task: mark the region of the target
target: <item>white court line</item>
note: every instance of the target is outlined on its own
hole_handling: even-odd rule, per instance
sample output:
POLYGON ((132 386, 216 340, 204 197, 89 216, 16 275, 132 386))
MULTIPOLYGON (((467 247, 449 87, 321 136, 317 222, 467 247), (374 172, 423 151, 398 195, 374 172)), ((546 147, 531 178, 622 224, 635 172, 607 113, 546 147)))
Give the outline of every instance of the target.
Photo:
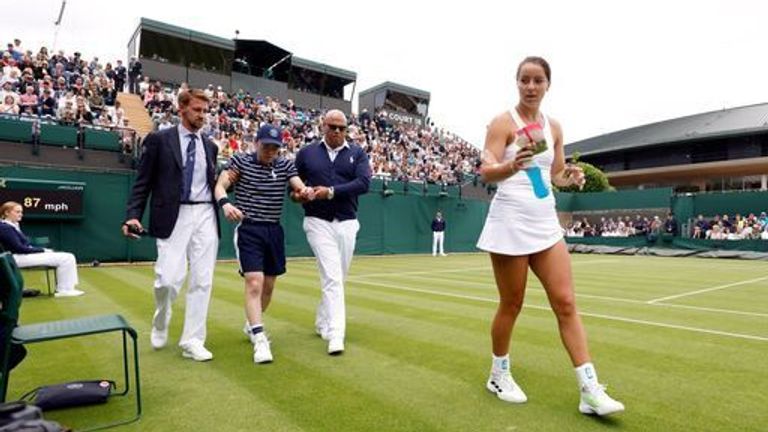
POLYGON ((665 297, 658 298, 647 301, 647 303, 652 304, 664 301, 680 298, 703 293, 708 292, 730 288, 731 287, 743 285, 760 281, 768 279, 768 276, 763 277, 727 284, 698 290, 665 297))
MULTIPOLYGON (((387 276, 415 275, 428 274, 451 273, 479 270, 486 270, 490 272, 493 270, 490 266, 486 265, 487 266, 471 267, 456 269, 434 270, 403 272, 394 271, 383 273, 374 273, 351 276, 346 279, 354 281, 365 278, 387 276)), ((609 260, 595 260, 591 261, 572 262, 572 264, 577 264, 581 265, 586 264, 613 262, 609 260)))
MULTIPOLYGON (((721 331, 708 329, 677 325, 608 315, 583 312, 579 312, 580 316, 585 316, 623 322, 680 330, 744 339, 768 342, 768 337, 759 336, 721 331)), ((355 282, 359 284, 371 285, 403 291, 422 293, 426 294, 492 303, 497 303, 497 299, 491 299, 483 297, 472 296, 406 287, 390 284, 384 284, 376 282, 360 281, 355 282)), ((524 307, 541 310, 551 311, 550 307, 534 305, 524 304, 524 307)))
MULTIPOLYGON (((584 298, 641 305, 646 306, 651 306, 673 308, 688 309, 706 312, 725 313, 749 316, 768 317, 767 313, 752 312, 724 309, 664 303, 657 302, 653 303, 643 300, 630 299, 580 293, 576 291, 576 299, 584 298)), ((476 286, 484 288, 489 287, 493 287, 495 283, 491 281, 487 283, 468 281, 459 281, 465 285, 476 286)), ((410 274, 409 277, 434 281, 438 280, 451 281, 450 279, 435 277, 422 276, 410 274)), ((543 287, 537 286, 538 287, 528 289, 528 291, 540 294, 547 294, 543 287)), ((394 276, 401 276, 399 274, 394 276)))
MULTIPOLYGON (((459 282, 463 285, 475 286, 483 288, 493 288, 495 293, 495 281, 484 282, 466 281, 463 280, 459 281, 437 277, 430 277, 404 273, 393 275, 394 276, 399 276, 404 275, 420 279, 424 279, 430 281, 444 281, 459 282)), ((646 302, 642 300, 627 299, 621 298, 603 296, 586 294, 582 294, 577 292, 575 297, 580 298, 582 297, 598 299, 610 301, 623 302, 635 304, 646 304, 646 302)), ((528 292, 533 292, 541 294, 546 294, 546 291, 540 286, 531 287, 530 284, 527 289, 528 292)))
POLYGON ((486 270, 490 271, 492 269, 488 266, 483 266, 481 267, 470 267, 458 269, 435 270, 425 271, 420 271, 402 272, 392 271, 385 273, 377 273, 363 274, 349 277, 346 279, 354 281, 360 279, 374 277, 389 276, 412 275, 428 274, 445 273, 450 273, 471 271, 480 270, 486 270))
POLYGON ((678 308, 695 310, 700 311, 705 311, 719 313, 726 313, 749 316, 768 317, 768 314, 764 313, 733 310, 728 309, 712 308, 696 306, 676 304, 662 303, 658 302, 654 303, 641 302, 647 304, 645 305, 656 306, 678 308))

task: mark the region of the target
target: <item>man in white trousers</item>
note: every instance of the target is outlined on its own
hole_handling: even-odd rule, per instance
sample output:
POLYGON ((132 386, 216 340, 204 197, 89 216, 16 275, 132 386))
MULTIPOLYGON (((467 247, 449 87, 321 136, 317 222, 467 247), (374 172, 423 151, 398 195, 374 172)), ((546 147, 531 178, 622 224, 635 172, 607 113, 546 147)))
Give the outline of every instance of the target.
POLYGON ((153 349, 162 349, 166 344, 172 311, 171 306, 177 296, 186 277, 188 264, 190 271, 186 301, 186 310, 183 331, 179 342, 183 357, 199 361, 210 361, 214 356, 205 348, 207 315, 219 240, 218 213, 213 198, 218 147, 200 134, 208 107, 209 98, 200 90, 196 89, 180 93, 178 100, 181 123, 176 127, 149 134, 144 140, 141 158, 132 192, 127 204, 126 219, 121 230, 125 236, 137 238, 145 232, 140 222, 149 196, 151 208, 148 234, 156 238, 158 256, 155 266, 154 292, 156 305, 150 339, 153 349))
POLYGON ((354 251, 359 224, 357 220, 358 196, 368 192, 371 174, 369 160, 364 150, 357 145, 346 141, 347 118, 340 110, 331 110, 326 113, 323 120, 323 139, 306 146, 298 152, 295 163, 300 177, 306 185, 314 188, 314 201, 304 203, 305 216, 303 226, 309 243, 316 257, 321 281, 321 297, 316 316, 316 332, 328 342, 327 351, 331 356, 344 352, 345 328, 346 323, 344 295, 344 281, 349 270, 354 251))
POLYGON ((435 217, 432 222, 431 227, 433 233, 432 256, 436 256, 438 253, 442 256, 447 256, 444 252, 444 234, 446 225, 444 220, 440 211, 438 211, 435 217))

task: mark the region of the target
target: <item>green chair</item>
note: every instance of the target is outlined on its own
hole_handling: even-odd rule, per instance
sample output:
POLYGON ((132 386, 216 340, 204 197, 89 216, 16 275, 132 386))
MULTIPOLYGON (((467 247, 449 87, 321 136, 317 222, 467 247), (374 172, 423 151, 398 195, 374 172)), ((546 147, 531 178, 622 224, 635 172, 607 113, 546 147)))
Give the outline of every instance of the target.
MULTIPOLYGON (((49 297, 54 295, 56 287, 58 283, 56 273, 56 267, 52 266, 40 266, 25 267, 24 270, 35 271, 40 271, 44 272, 46 279, 47 294, 49 297), (54 275, 51 279, 51 273, 54 275), (52 285, 51 282, 53 278, 53 283, 52 285)), ((31 240, 32 244, 42 247, 47 247, 50 243, 49 237, 39 237, 31 240)), ((0 242, 0 253, 7 251, 0 242)))
POLYGON ((21 274, 11 254, 7 252, 0 254, 0 300, 3 306, 0 312, 0 402, 6 401, 9 378, 9 359, 12 345, 23 345, 61 339, 118 331, 122 333, 122 345, 125 388, 114 395, 126 396, 130 389, 130 381, 127 336, 130 336, 133 342, 133 359, 136 400, 136 413, 131 418, 93 427, 87 430, 94 430, 131 423, 138 420, 142 413, 140 386, 140 375, 137 340, 137 333, 120 314, 95 316, 76 319, 45 322, 27 325, 18 325, 19 311, 22 299, 23 281, 21 274))
MULTIPOLYGON (((32 270, 36 270, 45 272, 47 293, 49 297, 54 295, 55 289, 58 283, 56 273, 56 267, 52 266, 33 266, 26 269, 32 270), (52 278, 53 280, 53 286, 51 283, 52 278), (50 277, 53 272, 53 278, 50 277)), ((50 239, 47 237, 36 237, 31 239, 31 243, 36 246, 45 248, 50 246, 50 239)))

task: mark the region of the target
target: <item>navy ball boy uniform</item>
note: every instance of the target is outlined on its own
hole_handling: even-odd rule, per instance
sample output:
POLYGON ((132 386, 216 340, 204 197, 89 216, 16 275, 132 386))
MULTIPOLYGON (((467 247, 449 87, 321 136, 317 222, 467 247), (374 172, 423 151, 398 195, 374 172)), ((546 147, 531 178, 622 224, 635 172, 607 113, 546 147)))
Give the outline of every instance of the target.
POLYGON ((239 179, 235 186, 235 198, 237 206, 244 214, 245 218, 235 230, 235 241, 241 272, 262 272, 268 276, 277 276, 285 273, 286 262, 284 244, 284 235, 280 220, 286 194, 286 187, 290 179, 298 174, 293 162, 281 157, 270 164, 263 164, 258 160, 258 156, 254 154, 238 154, 232 157, 227 169, 237 174, 239 179))

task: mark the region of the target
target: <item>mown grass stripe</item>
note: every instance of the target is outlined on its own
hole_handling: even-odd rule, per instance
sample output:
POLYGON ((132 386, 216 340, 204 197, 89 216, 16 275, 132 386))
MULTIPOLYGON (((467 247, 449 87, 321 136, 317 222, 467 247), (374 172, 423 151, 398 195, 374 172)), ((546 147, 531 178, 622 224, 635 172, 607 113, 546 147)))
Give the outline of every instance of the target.
MULTIPOLYGON (((240 331, 243 320, 243 282, 232 263, 218 264, 209 318, 209 346, 217 358, 205 365, 182 359, 173 339, 179 336, 185 303, 183 292, 175 306, 169 347, 152 352, 147 338, 153 307, 151 266, 80 268, 86 296, 74 299, 28 299, 22 314, 27 321, 64 318, 87 314, 120 311, 142 332, 140 342, 146 412, 140 423, 122 429, 142 431, 191 430, 349 431, 370 430, 558 430, 587 431, 608 427, 626 430, 760 430, 765 423, 766 382, 761 370, 765 355, 764 343, 720 336, 691 337, 691 333, 598 318, 585 318, 591 350, 602 379, 628 406, 626 414, 604 423, 579 414, 574 376, 559 338, 555 318, 547 306, 536 309, 527 306, 518 320, 512 346, 513 371, 531 398, 523 407, 501 403, 483 389, 491 357, 489 331, 496 301, 494 285, 478 286, 492 280, 490 272, 402 275, 406 272, 487 266, 487 254, 452 255, 444 259, 427 256, 391 257, 355 257, 350 276, 392 272, 364 279, 368 282, 389 282, 414 288, 436 285, 438 295, 384 288, 351 279, 347 286, 348 326, 347 352, 339 358, 326 355, 324 342, 313 334, 314 311, 321 292, 315 262, 291 260, 288 274, 279 279, 274 302, 266 316, 276 362, 264 367, 251 364, 249 343, 240 331), (443 295, 481 293, 488 296, 484 302, 443 295)), ((729 283, 759 273, 759 265, 732 262, 634 257, 606 257, 606 266, 574 266, 577 285, 589 294, 620 298, 644 294, 669 295, 687 288, 729 283), (646 278, 650 268, 660 278, 646 278), (718 271, 704 271, 711 263, 718 271), (689 278, 677 284, 674 277, 689 278)), ((49 348, 44 344, 12 375, 12 386, 45 382, 56 374, 41 366, 55 358, 74 376, 120 370, 111 350, 66 343, 49 348)), ((579 304, 591 312, 657 321, 672 314, 661 308, 585 297, 579 304)), ((718 328, 740 328, 751 322, 751 330, 767 329, 761 317, 737 316, 677 308, 674 317, 693 326, 715 322, 718 328)), ((765 290, 746 286, 693 298, 705 306, 732 308, 750 299, 756 309, 766 298, 765 290)), ((53 416, 79 425, 130 410, 132 401, 112 402, 104 406, 63 411, 53 416)), ((543 293, 532 285, 530 300, 538 303, 543 293)), ((94 344, 111 348, 112 340, 94 338, 94 344)), ((595 258, 576 256, 573 262, 595 258)))
MULTIPOLYGON (((768 342, 768 337, 737 333, 701 328, 636 319, 612 315, 580 311, 580 315, 590 317, 629 323, 653 326, 671 329, 688 331, 713 335, 745 339, 764 342, 768 342)), ((360 283, 398 290, 415 292, 425 294, 443 296, 476 301, 489 302, 496 302, 497 300, 484 297, 473 296, 406 287, 393 284, 387 284, 376 282, 365 282, 357 281, 360 283)), ((542 310, 551 311, 551 308, 544 306, 527 304, 526 302, 525 307, 542 310)))

